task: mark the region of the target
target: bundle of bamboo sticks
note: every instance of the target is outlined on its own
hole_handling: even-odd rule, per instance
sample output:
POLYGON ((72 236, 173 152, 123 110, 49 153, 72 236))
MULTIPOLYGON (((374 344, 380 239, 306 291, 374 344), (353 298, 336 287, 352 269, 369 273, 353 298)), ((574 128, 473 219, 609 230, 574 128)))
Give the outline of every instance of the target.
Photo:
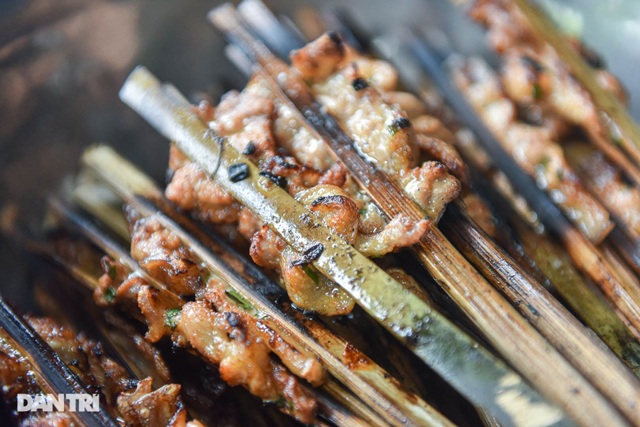
MULTIPOLYGON (((285 191, 262 177, 258 167, 226 140, 213 134, 175 87, 161 83, 143 66, 132 71, 119 96, 130 106, 299 254, 320 243, 325 250, 309 264, 343 288, 363 311, 397 340, 389 348, 405 347, 474 406, 488 425, 495 419, 499 425, 640 425, 640 383, 637 376, 640 359, 640 281, 637 275, 638 244, 628 235, 617 234, 596 245, 574 226, 513 160, 450 79, 442 52, 435 52, 420 36, 404 34, 403 40, 410 55, 440 92, 445 103, 433 112, 460 136, 456 146, 470 167, 473 190, 491 205, 502 230, 492 239, 466 215, 463 203, 451 204, 439 225, 433 224, 410 252, 453 307, 448 316, 432 300, 391 276, 320 222, 302 221, 308 211, 285 191), (230 166, 241 163, 247 166, 247 177, 239 182, 230 175, 230 166), (475 134, 475 139, 463 139, 465 125, 475 134)), ((169 202, 150 178, 105 145, 88 149, 83 158, 84 171, 92 176, 91 182, 75 186, 73 201, 126 242, 130 237, 123 215, 96 196, 96 188, 107 189, 117 204, 127 204, 142 217, 154 217, 190 250, 210 275, 226 285, 230 304, 271 328, 298 352, 317 359, 330 376, 320 389, 308 387, 319 403, 316 422, 343 425, 452 425, 451 421, 410 388, 404 387, 386 370, 320 319, 307 319, 279 297, 278 285, 256 266, 169 202), (348 354, 356 350, 360 362, 353 364, 348 354)), ((302 42, 257 0, 245 0, 237 9, 229 4, 213 9, 208 18, 229 40, 229 55, 244 72, 264 81, 274 98, 288 106, 310 134, 324 143, 334 158, 389 219, 399 214, 418 222, 429 215, 404 192, 396 180, 367 161, 346 132, 304 86, 284 77, 290 65, 276 55, 302 42)), ((624 151, 633 159, 613 153, 612 142, 591 130, 592 140, 633 180, 639 131, 626 112, 610 95, 604 95, 583 62, 537 9, 524 0, 513 3, 590 94, 598 108, 621 130, 624 151)), ((153 277, 117 241, 57 200, 51 209, 73 229, 96 246, 98 252, 109 255, 150 283, 160 297, 178 310, 187 301, 153 277)), ((89 291, 96 289, 97 276, 48 249, 45 254, 59 263, 89 291)), ((347 40, 357 40, 364 33, 335 18, 347 40)), ((128 307, 119 307, 144 324, 145 315, 128 307)), ((284 403, 279 410, 295 417, 295 410, 284 403)), ((399 57, 386 57, 400 69, 399 57)), ((405 87, 421 95, 423 87, 405 87)), ((13 337, 14 346, 30 351, 13 337)), ((288 365, 284 355, 276 362, 288 365)), ((365 39, 360 46, 375 46, 365 39)))

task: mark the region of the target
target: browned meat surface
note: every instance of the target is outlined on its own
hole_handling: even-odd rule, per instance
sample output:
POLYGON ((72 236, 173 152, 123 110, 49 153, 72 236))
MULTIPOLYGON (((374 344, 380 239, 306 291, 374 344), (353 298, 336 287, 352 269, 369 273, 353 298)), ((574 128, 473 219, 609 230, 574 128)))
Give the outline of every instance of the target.
POLYGON ((359 56, 349 49, 343 49, 341 61, 323 56, 324 49, 317 47, 337 42, 335 38, 325 35, 292 54, 293 65, 302 73, 304 78, 312 82, 310 88, 318 101, 334 116, 353 139, 357 147, 367 158, 392 177, 399 180, 409 195, 428 212, 430 218, 438 220, 446 204, 459 195, 460 183, 438 162, 427 162, 420 164, 420 147, 433 159, 443 161, 455 173, 465 177, 465 168, 454 148, 442 140, 434 141, 435 133, 424 133, 413 129, 411 122, 400 108, 398 100, 410 103, 408 96, 401 97, 396 94, 388 103, 382 93, 395 88, 397 77, 394 69, 384 62, 359 56), (332 72, 319 78, 314 74, 305 74, 308 70, 293 59, 302 56, 308 61, 332 65, 332 72))
POLYGON ((313 169, 302 165, 293 157, 276 155, 266 160, 262 163, 262 170, 273 176, 286 179, 286 188, 290 195, 294 195, 306 189, 317 185, 322 176, 321 173, 313 169))
POLYGON ((210 362, 219 366, 221 377, 231 385, 245 385, 252 394, 257 395, 266 400, 277 400, 278 394, 272 376, 269 375, 271 366, 268 347, 260 341, 251 340, 246 336, 247 328, 239 317, 216 312, 204 300, 186 304, 182 309, 178 319, 176 328, 188 343, 210 362))
POLYGON ((46 318, 27 317, 27 320, 37 333, 42 337, 81 380, 88 390, 101 393, 110 407, 115 405, 116 396, 131 386, 130 379, 125 369, 106 356, 101 344, 87 339, 81 334, 77 334, 71 329, 57 325, 53 320, 46 318))
POLYGON ((175 384, 168 384, 156 390, 153 390, 151 377, 139 382, 135 390, 128 393, 122 393, 118 396, 117 403, 118 409, 123 419, 129 427, 153 427, 157 426, 178 427, 200 427, 200 423, 196 421, 187 422, 187 412, 180 398, 181 385, 175 384))
POLYGON ((550 138, 549 130, 543 127, 524 123, 517 117, 516 108, 511 100, 504 95, 499 79, 487 64, 478 59, 470 59, 463 63, 454 64, 454 79, 489 127, 496 135, 504 147, 524 170, 535 179, 539 187, 545 190, 551 198, 563 211, 572 222, 592 241, 599 242, 608 234, 613 225, 610 220, 608 211, 592 196, 584 189, 577 175, 566 160, 563 147, 550 138))
MULTIPOLYGON (((273 151, 273 139, 269 137, 268 129, 269 127, 269 122, 264 120, 270 118, 274 111, 274 105, 272 100, 251 89, 253 85, 249 84, 247 90, 241 92, 233 91, 226 93, 215 111, 213 124, 215 124, 213 128, 217 134, 224 136, 230 136, 233 142, 238 139, 231 136, 238 136, 237 132, 245 131, 248 122, 259 122, 262 130, 267 130, 267 133, 257 133, 258 140, 253 140, 261 152, 273 151), (259 144, 260 140, 264 144, 259 144)), ((243 150, 246 146, 236 145, 237 150, 243 150)))
POLYGON ((313 386, 320 386, 326 381, 327 373, 321 363, 314 356, 303 354, 291 345, 263 321, 256 320, 246 313, 238 309, 236 305, 230 303, 227 286, 223 283, 212 278, 207 285, 207 289, 204 295, 204 299, 212 304, 216 310, 236 319, 242 319, 245 327, 250 330, 250 334, 265 343, 273 353, 277 355, 284 365, 294 374, 306 380, 313 386))
POLYGON ((543 50, 545 47, 541 40, 537 37, 533 33, 525 17, 519 11, 515 5, 511 5, 508 1, 502 0, 474 0, 469 11, 470 16, 475 20, 486 26, 488 31, 487 37, 493 48, 499 52, 503 52, 510 48, 521 47, 528 47, 533 50, 543 50))
POLYGON ((268 346, 260 339, 253 336, 241 317, 229 312, 216 312, 204 300, 185 304, 178 318, 176 329, 186 342, 211 363, 218 365, 222 379, 231 385, 243 385, 253 394, 267 401, 276 401, 281 398, 286 398, 292 405, 293 415, 302 422, 309 423, 315 419, 315 399, 304 390, 291 374, 277 367, 270 359, 268 346), (286 395, 291 391, 290 396, 286 395))
POLYGON ((291 53, 291 61, 293 66, 300 71, 305 78, 317 80, 325 79, 337 69, 343 62, 345 58, 345 53, 348 48, 343 42, 339 35, 335 33, 329 33, 321 36, 315 42, 308 45, 304 48, 291 53))
POLYGON ((370 86, 357 90, 353 87, 352 82, 360 77, 357 68, 353 64, 333 74, 326 80, 316 83, 311 87, 316 98, 340 123, 352 137, 362 153, 369 157, 379 168, 392 176, 404 173, 417 165, 418 157, 417 147, 411 137, 410 121, 404 116, 402 111, 384 102, 375 88, 370 86))
POLYGON ((364 254, 370 257, 380 257, 405 247, 409 247, 417 243, 429 228, 429 222, 425 220, 416 222, 400 214, 392 219, 379 233, 373 234, 358 234, 354 243, 357 249, 364 254))
POLYGON ((42 390, 39 385, 35 373, 32 369, 28 359, 11 347, 8 342, 0 339, 0 385, 2 388, 1 396, 7 408, 11 410, 11 414, 4 414, 5 419, 10 416, 15 420, 17 425, 24 426, 59 427, 66 427, 70 426, 71 419, 67 414, 55 412, 49 413, 18 413, 15 411, 17 394, 22 393, 33 395, 40 394, 42 390))
MULTIPOLYGON (((537 109, 543 127, 549 130, 551 137, 565 140, 572 137, 566 134, 571 125, 595 125, 598 121, 598 113, 588 94, 570 74, 558 74, 531 58, 521 56, 518 50, 511 50, 505 56, 501 79, 506 94, 522 107, 529 109, 537 109)), ((582 184, 605 206, 630 235, 636 238, 640 235, 640 200, 637 189, 627 184, 612 162, 606 158, 604 154, 585 144, 571 144, 564 144, 570 166, 576 171, 582 184)), ((603 85, 624 100, 625 95, 617 80, 604 70, 595 71, 603 85)))
POLYGON ((287 246, 287 243, 265 225, 259 232, 255 233, 251 240, 250 254, 253 260, 257 265, 271 269, 278 269, 279 265, 280 255, 287 246))
MULTIPOLYGON (((288 401, 297 418, 306 422, 314 418, 315 401, 301 386, 294 374, 316 385, 320 385, 326 378, 326 371, 315 357, 303 354, 289 344, 265 323, 248 314, 242 304, 232 303, 233 297, 226 285, 213 278, 209 279, 206 286, 201 286, 194 302, 188 302, 178 299, 167 290, 156 289, 134 274, 129 275, 126 269, 109 260, 105 260, 102 265, 106 272, 100 280, 101 288, 112 289, 111 303, 125 304, 135 302, 148 327, 147 340, 154 342, 165 336, 170 336, 175 345, 192 348, 203 358, 219 367, 221 378, 230 385, 242 385, 255 395, 266 401, 275 401, 288 398, 288 393, 296 399, 288 401), (271 353, 278 356, 287 369, 272 361, 271 353)), ((132 211, 128 211, 132 230, 139 231, 132 247, 132 253, 138 247, 144 247, 143 253, 156 253, 170 248, 176 264, 186 259, 197 266, 198 260, 175 235, 162 227, 154 217, 142 218, 132 211)), ((210 275, 199 267, 184 273, 193 282, 202 282, 210 275)), ((105 290, 98 290, 99 300, 104 300, 105 290)), ((152 264, 142 263, 148 271, 152 264)))
POLYGON ((157 219, 151 217, 133 221, 131 218, 131 254, 149 274, 163 283, 175 293, 185 295, 193 295, 203 284, 202 277, 204 273, 190 252, 182 243, 180 239, 161 226, 157 219))
MULTIPOLYGON (((359 234, 360 212, 357 205, 341 188, 328 185, 319 185, 296 195, 296 198, 329 227, 367 256, 379 257, 402 247, 410 246, 418 242, 427 229, 429 223, 424 220, 417 223, 408 220, 401 216, 396 217, 375 234, 359 234)), ((289 296, 296 306, 305 310, 316 311, 325 315, 348 314, 353 308, 354 300, 336 284, 319 273, 310 264, 311 260, 305 260, 303 256, 290 249, 282 239, 265 227, 253 237, 251 247, 251 256, 258 265, 279 269, 289 296), (279 260, 279 265, 275 265, 275 260, 279 260)))
POLYGON ((182 208, 189 211, 196 211, 203 220, 215 223, 235 222, 241 207, 225 190, 213 181, 208 179, 205 173, 194 163, 189 162, 174 172, 173 177, 165 192, 167 198, 182 208))
MULTIPOLYGON (((271 123, 274 112, 274 105, 272 100, 261 95, 259 84, 249 84, 243 92, 232 91, 225 95, 216 109, 200 116, 204 119, 213 118, 208 122, 217 135, 227 137, 234 147, 255 159, 268 158, 275 155, 275 143, 271 131, 271 123)), ((183 209, 197 213, 199 217, 205 221, 216 223, 232 223, 237 221, 241 205, 214 181, 210 180, 196 164, 187 160, 177 149, 171 149, 170 168, 173 175, 165 193, 167 198, 183 209)))
POLYGON ((439 220, 444 211, 446 204, 451 201, 459 195, 461 188, 459 182, 450 175, 442 163, 433 161, 424 162, 421 167, 413 169, 399 180, 405 191, 416 203, 423 207, 429 218, 435 221, 439 220))
POLYGON ((636 237, 640 237, 640 190, 626 183, 622 177, 620 171, 608 161, 606 157, 587 143, 571 143, 566 145, 567 157, 579 175, 581 180, 590 191, 595 194, 620 222, 629 234, 636 237))
POLYGON ((321 171, 327 170, 332 166, 333 162, 328 150, 322 139, 316 138, 303 126, 301 126, 295 118, 295 114, 289 106, 278 103, 278 113, 276 118, 273 123, 274 133, 279 144, 289 153, 295 153, 296 158, 305 166, 321 171))
POLYGON ((567 73, 558 75, 534 59, 520 54, 516 51, 511 51, 505 55, 501 77, 505 93, 516 102, 522 105, 538 105, 542 110, 551 112, 570 123, 577 124, 583 124, 591 120, 597 120, 597 111, 589 95, 573 77, 567 73))
POLYGON ((455 142, 455 137, 444 125, 440 120, 433 116, 427 114, 423 114, 412 120, 412 124, 415 134, 416 141, 418 146, 427 156, 444 164, 448 171, 463 183, 467 184, 469 180, 469 175, 468 166, 465 164, 460 155, 454 147, 455 142))
POLYGON ((18 393, 26 393, 33 394, 38 393, 39 389, 34 373, 30 371, 29 361, 16 351, 4 340, 0 339, 0 384, 2 387, 2 394, 4 398, 13 401, 18 393))
MULTIPOLYGON (((408 194, 425 209, 430 219, 438 221, 448 203, 460 194, 461 185, 456 176, 466 182, 468 170, 451 144, 453 137, 436 118, 424 115, 425 109, 414 95, 393 91, 397 84, 397 72, 388 63, 359 56, 335 34, 327 34, 292 54, 293 68, 282 70, 293 84, 307 84, 315 96, 352 136, 361 152, 400 183, 408 194), (408 117, 414 119, 417 126, 413 127, 408 117)), ((258 165, 261 170, 304 204, 316 215, 366 255, 378 257, 416 243, 427 228, 427 222, 411 223, 403 217, 387 219, 329 154, 326 145, 309 131, 296 112, 278 98, 266 82, 258 75, 251 80, 242 92, 231 92, 224 96, 217 108, 206 106, 198 109, 199 115, 217 135, 228 138, 229 142, 258 165), (303 199, 333 187, 334 203, 321 203, 303 199)), ((265 228, 251 212, 241 207, 224 191, 173 147, 169 164, 174 177, 166 190, 167 197, 179 206, 210 222, 236 224, 239 234, 251 240, 251 256, 258 265, 280 271, 290 297, 298 307, 328 315, 347 314, 353 307, 353 300, 343 290, 314 270, 311 265, 301 265, 297 262, 302 255, 294 252, 277 235, 265 228)), ((158 262, 160 270, 177 269, 163 251, 158 262)), ((136 259, 149 256, 145 252, 136 259)))
MULTIPOLYGON (((174 330, 173 323, 173 317, 179 312, 180 306, 175 304, 167 298, 163 296, 163 292, 146 285, 137 287, 137 301, 140 311, 146 320, 148 327, 148 331, 145 338, 152 342, 157 342, 164 336, 171 336, 174 330)), ((122 285, 126 287, 128 283, 122 285)))

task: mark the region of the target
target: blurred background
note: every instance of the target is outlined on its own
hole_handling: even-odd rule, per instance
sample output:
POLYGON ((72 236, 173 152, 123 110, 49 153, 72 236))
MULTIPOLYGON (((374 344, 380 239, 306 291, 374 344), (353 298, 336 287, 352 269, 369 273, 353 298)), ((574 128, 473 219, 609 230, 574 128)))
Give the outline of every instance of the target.
MULTIPOLYGON (((168 148, 164 140, 117 99, 118 89, 129 71, 137 64, 143 64, 163 80, 172 82, 186 94, 195 98, 208 97, 215 102, 226 88, 241 87, 243 80, 222 55, 223 40, 204 19, 208 10, 221 2, 212 0, 0 0, 0 224, 5 231, 18 223, 36 233, 40 225, 46 194, 59 188, 64 179, 75 171, 82 148, 96 142, 107 142, 159 180, 163 180, 168 148)), ((631 96, 631 109, 636 118, 640 118, 640 48, 640 0, 539 0, 564 30, 581 38, 603 56, 609 67, 625 84, 631 96)), ((447 33, 454 48, 464 53, 486 53, 480 30, 446 0, 295 0, 273 0, 266 3, 279 14, 286 14, 295 21, 309 9, 333 7, 346 10, 358 24, 371 33, 384 33, 407 25, 447 33)), ((0 292, 21 307, 30 307, 29 285, 34 268, 19 246, 4 234, 0 232, 0 292)))

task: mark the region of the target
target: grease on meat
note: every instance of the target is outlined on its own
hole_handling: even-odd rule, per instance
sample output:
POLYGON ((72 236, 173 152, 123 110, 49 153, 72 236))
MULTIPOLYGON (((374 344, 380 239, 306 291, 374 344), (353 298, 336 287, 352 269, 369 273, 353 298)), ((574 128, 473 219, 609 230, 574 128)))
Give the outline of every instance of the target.
MULTIPOLYGON (((293 68, 281 70, 292 84, 308 84, 314 95, 353 137, 361 151, 401 184, 412 198, 423 207, 431 220, 438 220, 449 202, 460 194, 462 187, 457 177, 466 182, 468 171, 451 143, 451 136, 437 119, 426 115, 420 101, 410 94, 394 91, 397 84, 397 73, 391 65, 355 54, 336 34, 328 33, 292 54, 293 68), (407 117, 413 118, 418 126, 414 129, 407 117)), ((254 76, 243 91, 226 94, 217 108, 208 107, 199 115, 217 135, 227 137, 230 144, 245 154, 292 195, 309 207, 316 217, 329 225, 366 255, 379 256, 416 243, 427 228, 427 221, 412 223, 403 218, 386 218, 332 157, 323 141, 313 136, 294 110, 271 92, 271 88, 258 76, 254 76), (315 189, 318 193, 330 188, 342 197, 341 203, 331 206, 302 201, 315 189)), ((334 283, 320 274, 310 265, 294 265, 300 256, 288 247, 282 239, 267 228, 247 208, 238 208, 226 193, 173 148, 170 162, 173 178, 166 191, 167 197, 179 206, 211 222, 237 223, 239 234, 251 240, 250 254, 257 264, 280 272, 290 297, 298 307, 329 315, 347 314, 354 306, 353 299, 334 283)))

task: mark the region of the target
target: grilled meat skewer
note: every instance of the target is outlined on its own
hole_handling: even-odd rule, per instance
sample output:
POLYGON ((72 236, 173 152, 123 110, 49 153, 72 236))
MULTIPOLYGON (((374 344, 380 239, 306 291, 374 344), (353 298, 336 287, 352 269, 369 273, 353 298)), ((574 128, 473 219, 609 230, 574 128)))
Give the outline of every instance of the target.
POLYGON ((637 183, 640 176, 637 168, 640 163, 640 130, 631 117, 619 97, 618 84, 614 77, 599 68, 599 64, 588 51, 577 42, 571 42, 561 35, 545 15, 527 0, 517 0, 512 3, 502 0, 476 0, 467 3, 470 16, 489 28, 488 37, 491 43, 498 52, 514 51, 527 55, 545 66, 552 74, 553 79, 556 83, 551 98, 554 109, 584 127, 594 143, 632 179, 637 183), (624 154, 629 155, 632 162, 627 161, 624 154), (591 61, 595 68, 588 65, 586 61, 591 61), (618 145, 625 152, 620 154, 618 145))
MULTIPOLYGON (((103 403, 109 412, 122 418, 127 425, 132 426, 151 427, 157 425, 165 425, 191 427, 202 426, 198 421, 187 421, 187 414, 180 397, 180 385, 168 384, 154 390, 152 385, 153 379, 149 377, 140 381, 130 378, 123 367, 105 355, 101 344, 91 341, 69 329, 58 325, 49 318, 26 317, 26 321, 79 378, 87 390, 100 393, 102 397, 100 414, 104 414, 103 403)), ((22 349, 13 349, 11 342, 4 342, 2 354, 4 360, 2 372, 3 383, 7 390, 11 390, 11 394, 28 391, 26 382, 33 374, 33 365, 28 356, 21 354, 22 349)), ((79 416, 79 422, 89 425, 107 425, 88 420, 84 413, 65 412, 49 415, 31 417, 22 421, 24 425, 56 425, 73 422, 73 415, 79 416)))
MULTIPOLYGON (((580 333, 575 334, 577 330, 581 328, 576 320, 569 314, 560 315, 562 308, 558 302, 547 296, 545 303, 539 304, 540 298, 536 297, 541 295, 540 292, 545 295, 545 291, 539 286, 528 287, 524 285, 531 281, 525 277, 519 289, 516 285, 517 291, 508 286, 502 288, 505 292, 510 293, 511 298, 515 301, 519 301, 523 298, 528 301, 532 301, 527 304, 536 304, 540 311, 532 309, 530 319, 545 330, 548 336, 553 339, 557 336, 558 324, 569 324, 574 326, 573 332, 569 332, 573 327, 567 326, 567 332, 566 337, 577 338, 581 336, 580 333), (544 326, 548 315, 550 324, 544 326), (557 320, 559 323, 552 326, 550 325, 557 320), (540 315, 540 312, 547 313, 543 316, 540 315), (520 296, 524 294, 524 298, 520 296), (559 320, 561 316, 563 320, 559 320), (573 323, 570 322, 573 318, 573 323), (551 306, 552 308, 547 308, 551 306)), ((609 354, 607 350, 602 347, 601 343, 592 340, 586 335, 582 335, 584 338, 582 345, 585 349, 584 354, 592 354, 592 351, 586 349, 594 346, 603 350, 602 354, 606 359, 611 360, 617 363, 613 355, 609 354)), ((329 52, 328 55, 337 56, 326 45, 329 41, 319 40, 311 44, 311 48, 307 47, 311 52, 315 52, 314 48, 319 52, 329 52), (325 42, 325 46, 321 43, 325 42), (317 46, 312 45, 317 44, 317 46)), ((621 364, 617 364, 619 365, 617 369, 619 374, 626 378, 625 381, 629 384, 632 389, 637 387, 635 379, 627 373, 621 364)), ((583 357, 570 354, 569 355, 585 372, 589 372, 591 368, 591 363, 581 363, 584 359, 583 357)), ((633 413, 632 408, 629 412, 629 408, 634 406, 630 402, 634 399, 627 400, 623 393, 618 397, 618 401, 627 408, 629 414, 633 413)), ((513 273, 506 273, 505 275, 506 279, 501 283, 513 283, 515 277, 522 277, 522 274, 518 275, 514 275, 513 273)), ((480 252, 492 254, 496 252, 494 245, 491 250, 480 249, 480 252)), ((603 382, 599 382, 600 386, 607 390, 608 386, 603 382)), ((310 61, 312 65, 319 62, 318 58, 314 61, 310 61)), ((598 377, 588 374, 598 382, 598 377)), ((491 261, 488 265, 493 266, 496 261, 491 261)), ((607 393, 616 393, 611 388, 607 393)), ((225 15, 227 24, 229 21, 229 17, 225 15)), ((602 366, 608 366, 610 363, 603 363, 602 366)), ((564 344, 560 343, 560 348, 564 348, 564 344)), ((559 342, 564 343, 564 338, 559 342)), ((323 71, 327 74, 327 69, 323 71)), ((258 57, 260 58, 260 53, 258 53, 258 57)), ((339 61, 333 58, 333 61, 339 61)), ((504 286, 499 283, 498 286, 504 286)), ((294 65, 295 63, 295 55, 294 57, 294 65)), ((240 34, 235 37, 240 37, 240 34)), ((526 309, 525 313, 529 312, 526 309)), ((337 92, 335 89, 333 93, 337 92)), ((494 267, 487 267, 490 269, 494 267)))
MULTIPOLYGON (((320 356, 324 362, 326 361, 330 371, 336 374, 341 381, 347 384, 350 384, 352 389, 358 390, 361 396, 366 396, 365 401, 372 403, 374 408, 381 406, 380 412, 383 416, 392 415, 389 420, 392 424, 398 421, 393 420, 401 420, 403 425, 410 421, 406 418, 420 420, 417 424, 426 423, 430 425, 446 425, 447 421, 427 406, 416 396, 404 398, 406 392, 400 390, 390 382, 386 380, 387 374, 370 361, 366 362, 366 356, 362 355, 356 357, 363 363, 361 364, 336 370, 335 362, 331 362, 331 358, 337 357, 341 359, 342 353, 338 347, 329 347, 326 351, 313 342, 314 352, 320 356), (395 412, 389 405, 398 405, 404 409, 404 414, 399 411, 395 412), (367 383, 374 387, 377 391, 370 389, 367 383), (365 382, 357 378, 360 375, 365 382), (333 356, 327 354, 328 350, 333 356), (430 416, 429 412, 433 412, 430 416), (353 374, 356 374, 355 379, 353 374)), ((313 330, 320 342, 332 342, 334 346, 342 341, 339 337, 331 337, 331 334, 318 325, 315 325, 313 330)), ((131 200, 140 210, 148 215, 152 215, 153 211, 139 202, 135 202, 136 197, 129 190, 125 190, 124 194, 126 199, 131 200)), ((278 314, 268 309, 258 316, 263 322, 278 316, 278 314)), ((155 199, 156 197, 161 198, 161 194, 157 188, 144 188, 144 194, 155 199)), ((260 308, 261 313, 266 306, 256 301, 254 296, 245 301, 245 306, 250 304, 260 308)), ((268 279, 262 276, 252 276, 249 281, 262 283, 263 288, 266 284, 268 279)), ((223 259, 228 259, 228 262, 233 265, 240 265, 241 261, 231 258, 229 258, 231 254, 227 251, 226 255, 222 255, 223 259)), ((124 171, 121 167, 119 176, 127 176, 131 178, 130 182, 140 182, 144 179, 133 179, 130 173, 123 173, 124 171)), ((100 208, 96 211, 95 206, 92 211, 97 212, 99 216, 103 216, 104 212, 100 208)), ((161 206, 164 204, 164 209, 172 209, 164 202, 158 199, 161 206)), ((106 158, 93 155, 95 160, 103 160, 106 158)), ((117 168, 117 162, 112 161, 107 163, 117 168)), ((226 272, 226 277, 234 278, 233 274, 237 275, 237 272, 233 272, 231 276, 226 272)), ((215 265, 224 266, 218 259, 215 265)), ((315 323, 311 322, 305 328, 311 327, 315 323)), ((124 189, 126 185, 121 184, 119 188, 124 189)), ((169 223, 176 227, 175 223, 169 220, 169 223)), ((343 343, 343 347, 347 348, 349 344, 343 343)), ((288 329, 295 334, 295 329, 288 329)), ((352 363, 347 361, 342 362, 346 364, 352 363)), ((200 234, 200 239, 206 238, 200 234)), ((286 358, 286 353, 280 356, 286 358)), ((240 295, 236 294, 238 298, 242 298, 240 295)), ((122 259, 122 254, 117 258, 122 259)), ((302 341, 308 344, 309 341, 302 341)), ((127 183, 120 178, 123 183, 127 183)), ((140 186, 137 191, 141 191, 140 186)), ((216 253, 221 253, 219 249, 216 253)), ((115 256, 114 252, 111 256, 115 256)), ((230 268, 227 266, 222 268, 230 268)), ((136 173, 140 172, 130 171, 136 173)))

